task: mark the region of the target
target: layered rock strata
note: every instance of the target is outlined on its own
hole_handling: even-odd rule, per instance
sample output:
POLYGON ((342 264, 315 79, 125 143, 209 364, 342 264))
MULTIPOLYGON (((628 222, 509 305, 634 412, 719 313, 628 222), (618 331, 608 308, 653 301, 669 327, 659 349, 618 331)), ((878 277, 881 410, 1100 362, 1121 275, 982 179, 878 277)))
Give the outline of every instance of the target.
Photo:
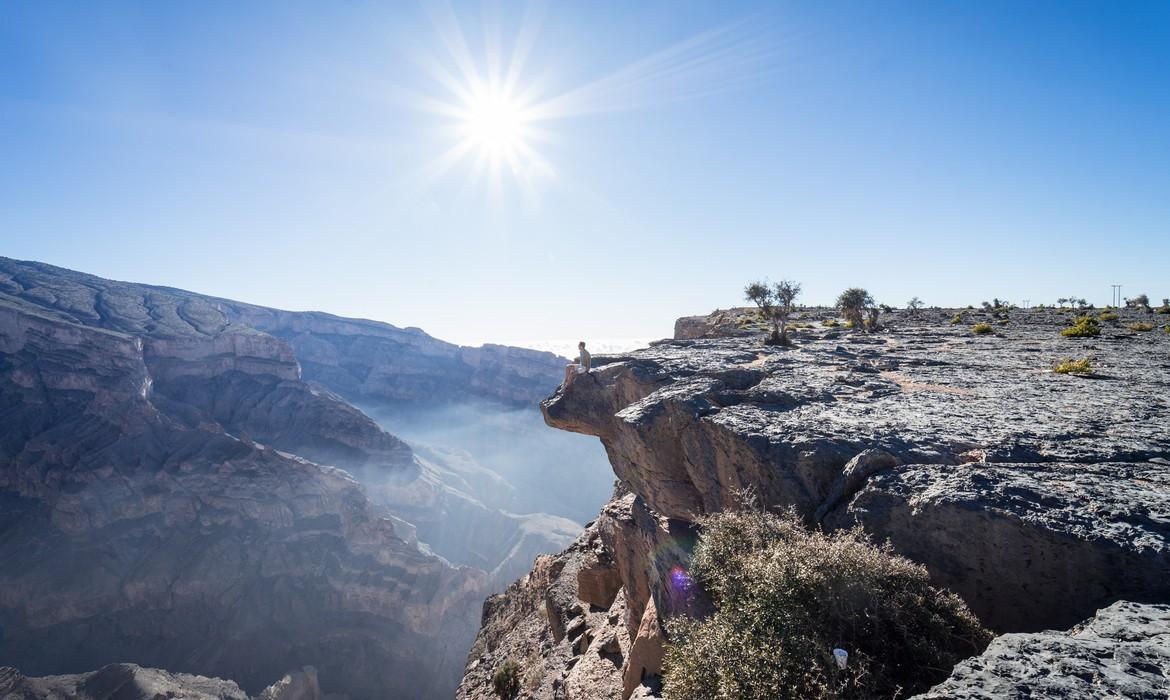
POLYGON ((32 676, 86 671, 118 661, 227 678, 254 694, 290 669, 314 664, 325 689, 355 698, 448 697, 459 676, 482 596, 496 581, 526 567, 534 554, 571 542, 567 524, 552 518, 514 516, 488 508, 429 476, 428 463, 329 387, 307 381, 292 341, 247 323, 252 316, 305 343, 312 332, 336 332, 339 364, 366 376, 353 347, 378 346, 371 362, 389 362, 419 381, 410 385, 441 402, 447 390, 517 401, 533 395, 528 381, 554 386, 559 364, 549 355, 494 347, 476 353, 382 324, 276 312, 170 289, 114 282, 44 265, 0 259, 0 562, 0 658, 32 676), (417 543, 418 535, 432 536, 459 565, 481 545, 489 558, 474 563, 494 574, 448 563, 417 543), (478 527, 476 542, 438 537, 438 525, 449 520, 478 527), (385 336, 377 339, 346 335, 354 327, 385 336), (390 498, 391 492, 420 497, 416 504, 390 498), (437 379, 449 371, 458 375, 448 387, 437 379))

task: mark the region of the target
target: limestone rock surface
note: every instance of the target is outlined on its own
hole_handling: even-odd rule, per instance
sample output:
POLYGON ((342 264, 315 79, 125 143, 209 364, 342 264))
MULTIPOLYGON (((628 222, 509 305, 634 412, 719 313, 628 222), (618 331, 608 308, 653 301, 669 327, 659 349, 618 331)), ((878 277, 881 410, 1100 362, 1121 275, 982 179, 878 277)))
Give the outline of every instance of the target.
POLYGON ((1152 700, 1170 698, 1170 606, 1131 603, 1122 601, 1099 611, 1095 616, 1067 632, 1052 631, 1008 634, 995 639, 983 654, 958 664, 949 679, 916 698, 920 700, 993 700, 1095 698, 1137 698, 1152 700))

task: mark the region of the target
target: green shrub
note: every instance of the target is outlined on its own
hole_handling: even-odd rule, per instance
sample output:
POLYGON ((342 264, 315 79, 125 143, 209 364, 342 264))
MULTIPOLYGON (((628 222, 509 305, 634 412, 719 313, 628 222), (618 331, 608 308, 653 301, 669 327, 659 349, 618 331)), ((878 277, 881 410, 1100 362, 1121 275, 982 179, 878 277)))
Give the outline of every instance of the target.
POLYGON ((958 325, 963 323, 962 313, 960 312, 954 315, 950 321, 951 325, 958 325))
POLYGON ((496 671, 492 678, 493 689, 496 695, 504 700, 511 700, 519 693, 521 682, 519 665, 512 659, 507 659, 496 671))
POLYGON ((1163 329, 1165 333, 1170 334, 1170 324, 1167 324, 1163 329))
POLYGON ((1066 374, 1089 375, 1094 373, 1090 358, 1086 357, 1079 360, 1074 360, 1070 358, 1066 358, 1054 365, 1053 370, 1055 373, 1066 374))
POLYGON ((1068 337, 1095 337, 1100 335, 1100 328, 1097 319, 1087 316, 1081 316, 1074 319, 1074 325, 1061 331, 1061 335, 1068 337))
POLYGON ((988 323, 976 323, 971 329, 974 334, 978 335, 982 335, 989 334, 993 332, 993 327, 988 323))
POLYGON ((804 529, 797 521, 760 512, 724 513, 703 519, 704 530, 696 546, 691 572, 713 603, 715 612, 706 619, 675 618, 668 626, 671 637, 664 662, 664 699, 669 700, 752 700, 902 697, 923 691, 946 676, 954 664, 982 650, 991 637, 955 594, 931 587, 926 569, 891 553, 889 546, 873 546, 857 531, 826 534, 804 529), (848 652, 848 666, 840 671, 833 661, 832 649, 842 648, 848 652))
POLYGON ((1105 311, 1098 314, 1098 319, 1101 321, 1113 321, 1119 318, 1118 314, 1114 313, 1110 311, 1105 311))
POLYGON ((835 327, 839 326, 839 322, 835 319, 827 319, 822 322, 822 326, 827 327, 835 327))
POLYGON ((1141 322, 1137 322, 1128 326, 1128 328, 1135 331, 1144 332, 1150 331, 1154 329, 1154 325, 1149 323, 1141 322))

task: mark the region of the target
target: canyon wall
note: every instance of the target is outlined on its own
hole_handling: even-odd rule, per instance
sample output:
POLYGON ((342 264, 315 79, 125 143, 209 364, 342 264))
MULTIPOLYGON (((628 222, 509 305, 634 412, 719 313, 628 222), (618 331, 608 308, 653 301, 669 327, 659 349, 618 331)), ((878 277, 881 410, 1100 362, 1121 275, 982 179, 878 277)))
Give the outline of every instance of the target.
POLYGON ((465 454, 431 445, 420 455, 347 400, 349 395, 403 412, 475 400, 514 410, 556 386, 563 363, 550 354, 503 347, 458 348, 416 330, 319 314, 280 312, 167 288, 116 282, 45 265, 0 258, 0 561, 0 658, 29 676, 90 672, 105 664, 123 662, 230 679, 254 694, 291 669, 315 665, 324 689, 357 698, 450 697, 472 639, 482 598, 528 569, 534 556, 569 544, 580 525, 547 513, 512 513, 476 499, 477 488, 506 494, 515 488, 465 454))

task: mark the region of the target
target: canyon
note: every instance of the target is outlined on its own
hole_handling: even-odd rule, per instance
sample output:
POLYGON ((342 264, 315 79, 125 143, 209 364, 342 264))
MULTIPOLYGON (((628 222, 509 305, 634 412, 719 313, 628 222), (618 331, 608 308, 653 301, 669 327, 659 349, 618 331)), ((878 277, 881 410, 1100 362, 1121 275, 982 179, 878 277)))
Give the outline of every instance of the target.
MULTIPOLYGON (((291 670, 313 665, 323 692, 355 698, 449 697, 459 677, 484 596, 517 577, 539 552, 555 551, 571 542, 581 523, 550 511, 523 510, 569 454, 578 458, 576 511, 602 503, 613 477, 599 451, 582 439, 549 440, 534 404, 558 383, 564 361, 548 353, 498 346, 464 348, 433 339, 420 330, 314 313, 278 311, 174 289, 111 281, 47 265, 0 258, 0 561, 0 663, 19 669, 22 678, 87 673, 120 662, 232 680, 246 693, 257 694, 291 670), (474 443, 409 445, 369 415, 418 416, 459 410, 469 430, 491 420, 527 458, 507 479, 477 461, 474 443)), ((492 449, 488 457, 507 464, 508 454, 492 449)))
POLYGON ((833 309, 806 308, 793 320, 791 347, 769 346, 753 310, 734 309, 678 320, 674 337, 625 354, 595 355, 593 371, 558 389, 563 358, 505 346, 458 347, 409 328, 321 313, 283 311, 167 288, 111 281, 47 265, 0 258, 0 641, 0 695, 13 698, 188 697, 290 700, 392 698, 496 699, 493 678, 509 662, 519 668, 520 697, 553 700, 660 698, 671 619, 709 614, 710 605, 687 571, 704 515, 752 506, 787 514, 823 531, 857 530, 926 568, 934 585, 953 590, 997 637, 981 654, 960 663, 922 698, 1063 697, 1100 693, 1158 698, 1170 675, 1170 332, 1135 325, 1164 318, 1140 309, 1117 310, 1096 338, 1063 338, 1077 311, 1053 309, 927 309, 886 313, 874 333, 840 327, 833 309), (1091 375, 1057 374, 1058 361, 1089 358, 1091 375))

